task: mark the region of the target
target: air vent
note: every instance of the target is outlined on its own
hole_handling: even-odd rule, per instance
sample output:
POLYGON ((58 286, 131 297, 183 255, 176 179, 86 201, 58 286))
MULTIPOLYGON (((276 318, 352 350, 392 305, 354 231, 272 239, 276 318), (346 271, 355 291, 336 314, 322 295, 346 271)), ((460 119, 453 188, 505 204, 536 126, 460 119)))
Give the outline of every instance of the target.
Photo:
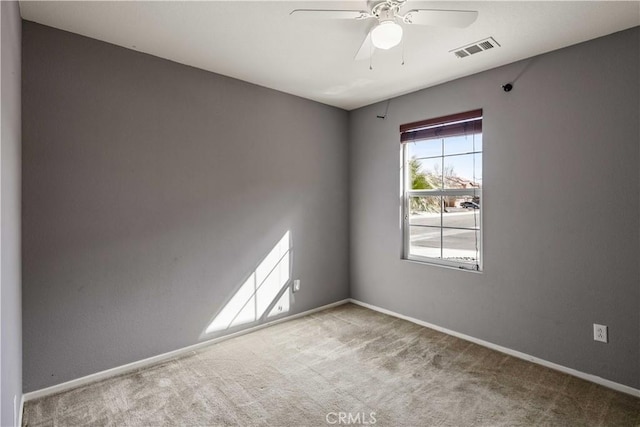
POLYGON ((450 53, 454 53, 457 58, 464 58, 475 54, 481 52, 491 49, 495 47, 500 47, 499 43, 492 37, 473 43, 469 45, 451 50, 450 53))
POLYGON ((478 46, 482 48, 483 50, 487 50, 492 48, 495 46, 489 41, 485 41, 483 42, 478 44, 478 46))
POLYGON ((473 45, 466 48, 465 49, 468 53, 473 54, 475 54, 482 51, 483 49, 478 45, 473 45))

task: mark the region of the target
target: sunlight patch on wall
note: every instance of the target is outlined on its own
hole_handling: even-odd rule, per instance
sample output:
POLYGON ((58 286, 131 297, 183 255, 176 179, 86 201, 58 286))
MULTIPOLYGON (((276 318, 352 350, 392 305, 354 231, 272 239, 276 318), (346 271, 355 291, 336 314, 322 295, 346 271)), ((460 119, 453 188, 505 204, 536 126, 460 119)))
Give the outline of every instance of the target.
POLYGON ((267 318, 288 312, 290 308, 290 292, 286 287, 290 278, 290 234, 288 230, 280 240, 251 274, 230 300, 222 309, 207 328, 205 334, 261 320, 268 310, 267 318))

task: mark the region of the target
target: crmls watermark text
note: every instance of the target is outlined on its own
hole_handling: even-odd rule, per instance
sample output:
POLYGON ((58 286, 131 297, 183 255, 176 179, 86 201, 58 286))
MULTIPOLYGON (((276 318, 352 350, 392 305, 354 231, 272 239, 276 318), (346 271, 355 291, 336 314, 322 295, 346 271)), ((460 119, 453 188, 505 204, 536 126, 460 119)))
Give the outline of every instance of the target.
POLYGON ((327 423, 331 425, 372 425, 376 424, 376 413, 374 412, 367 413, 363 412, 358 412, 354 413, 350 412, 328 412, 325 418, 327 423))

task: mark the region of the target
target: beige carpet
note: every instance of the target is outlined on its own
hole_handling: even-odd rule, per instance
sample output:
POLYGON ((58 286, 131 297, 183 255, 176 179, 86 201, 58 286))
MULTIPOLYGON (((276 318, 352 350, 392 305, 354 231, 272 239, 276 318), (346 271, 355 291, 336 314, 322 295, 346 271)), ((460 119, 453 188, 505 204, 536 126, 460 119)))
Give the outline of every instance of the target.
POLYGON ((474 426, 588 425, 631 426, 640 425, 640 400, 579 379, 526 362, 417 325, 350 304, 267 328, 214 345, 190 355, 132 373, 25 404, 24 426, 112 425, 117 426, 191 425, 292 426, 352 425, 401 426, 474 426))

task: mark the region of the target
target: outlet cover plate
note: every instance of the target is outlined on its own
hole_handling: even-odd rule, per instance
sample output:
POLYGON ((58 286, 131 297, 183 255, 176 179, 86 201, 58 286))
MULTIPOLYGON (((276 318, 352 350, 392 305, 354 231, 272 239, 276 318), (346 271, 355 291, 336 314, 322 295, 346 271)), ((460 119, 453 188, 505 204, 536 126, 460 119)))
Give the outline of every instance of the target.
POLYGON ((601 342, 608 343, 608 330, 607 326, 594 323, 593 328, 594 326, 594 340, 597 341, 601 342))

